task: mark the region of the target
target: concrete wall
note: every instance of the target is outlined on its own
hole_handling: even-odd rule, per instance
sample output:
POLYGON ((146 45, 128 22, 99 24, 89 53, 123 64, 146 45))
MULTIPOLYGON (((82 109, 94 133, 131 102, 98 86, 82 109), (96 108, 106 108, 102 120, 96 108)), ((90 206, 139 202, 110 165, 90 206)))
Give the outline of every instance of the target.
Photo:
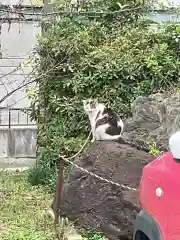
POLYGON ((5 157, 14 158, 36 158, 36 127, 34 126, 35 127, 23 128, 13 128, 9 129, 5 128, 0 128, 0 158, 7 158, 5 157))

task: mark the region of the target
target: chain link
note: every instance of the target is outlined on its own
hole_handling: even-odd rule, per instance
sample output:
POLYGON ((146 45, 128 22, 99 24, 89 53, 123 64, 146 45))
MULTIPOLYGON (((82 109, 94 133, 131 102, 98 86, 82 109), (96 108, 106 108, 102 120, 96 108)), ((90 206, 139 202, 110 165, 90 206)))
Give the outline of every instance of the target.
POLYGON ((123 189, 129 190, 134 192, 138 192, 139 190, 135 188, 130 187, 123 184, 120 184, 107 179, 101 177, 96 174, 93 173, 83 168, 72 162, 66 158, 63 157, 63 159, 64 161, 69 163, 71 165, 79 169, 83 172, 87 173, 89 175, 102 181, 106 182, 110 184, 115 185, 123 189))

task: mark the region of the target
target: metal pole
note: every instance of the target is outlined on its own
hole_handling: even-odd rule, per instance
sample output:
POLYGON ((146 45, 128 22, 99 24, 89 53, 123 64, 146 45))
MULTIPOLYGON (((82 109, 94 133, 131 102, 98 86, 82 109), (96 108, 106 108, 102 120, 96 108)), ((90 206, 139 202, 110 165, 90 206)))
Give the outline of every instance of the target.
POLYGON ((47 13, 52 11, 52 3, 49 3, 49 0, 43 0, 44 8, 44 13, 47 13))
POLYGON ((9 130, 11 127, 11 109, 9 109, 8 111, 9 115, 8 113, 9 117, 9 130))
MULTIPOLYGON (((46 13, 44 14, 52 12, 53 8, 53 7, 52 3, 49 3, 49 0, 43 0, 43 6, 44 4, 43 8, 43 12, 46 13)), ((43 27, 42 30, 42 36, 47 36, 47 33, 43 27)))
POLYGON ((55 199, 53 206, 53 210, 55 218, 54 221, 55 224, 58 224, 59 223, 60 213, 60 209, 62 193, 63 178, 63 174, 64 160, 64 156, 60 156, 59 159, 59 167, 58 176, 56 192, 55 199))

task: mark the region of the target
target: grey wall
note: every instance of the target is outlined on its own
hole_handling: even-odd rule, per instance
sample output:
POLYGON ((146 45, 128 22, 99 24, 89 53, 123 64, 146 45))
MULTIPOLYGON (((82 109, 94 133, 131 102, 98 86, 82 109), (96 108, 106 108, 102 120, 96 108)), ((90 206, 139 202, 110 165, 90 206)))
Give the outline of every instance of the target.
POLYGON ((36 128, 30 127, 32 128, 16 128, 12 129, 4 128, 0 128, 0 159, 1 157, 5 158, 7 157, 14 158, 36 158, 36 128))

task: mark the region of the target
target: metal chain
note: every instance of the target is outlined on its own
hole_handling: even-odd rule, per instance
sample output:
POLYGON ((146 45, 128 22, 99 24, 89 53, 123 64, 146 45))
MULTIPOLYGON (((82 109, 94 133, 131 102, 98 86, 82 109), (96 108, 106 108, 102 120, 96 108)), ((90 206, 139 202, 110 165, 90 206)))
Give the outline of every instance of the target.
POLYGON ((100 180, 111 184, 114 185, 115 185, 121 188, 135 192, 138 192, 139 190, 135 188, 132 188, 128 186, 114 182, 112 181, 101 177, 96 174, 93 173, 83 168, 72 162, 66 158, 63 157, 64 161, 68 162, 70 164, 75 167, 79 169, 83 172, 87 173, 87 174, 100 180))

